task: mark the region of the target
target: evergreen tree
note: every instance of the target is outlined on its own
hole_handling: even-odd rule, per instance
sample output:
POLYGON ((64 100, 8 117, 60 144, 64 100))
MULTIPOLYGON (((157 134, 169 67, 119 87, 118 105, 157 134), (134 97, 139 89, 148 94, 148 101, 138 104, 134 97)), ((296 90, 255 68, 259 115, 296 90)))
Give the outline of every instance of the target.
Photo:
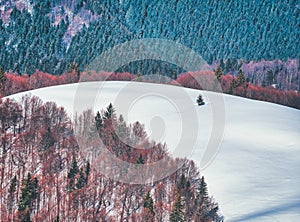
POLYGON ((95 125, 98 132, 99 130, 103 125, 103 123, 101 115, 99 111, 96 113, 95 120, 95 125))
POLYGON ((205 104, 201 94, 200 93, 196 101, 199 106, 202 105, 204 105, 205 104))
POLYGON ((223 75, 221 66, 219 65, 218 65, 215 71, 215 76, 217 77, 218 81, 220 81, 222 76, 223 75))
POLYGON ((205 181, 203 175, 200 180, 200 184, 196 191, 196 193, 195 206, 197 219, 200 221, 220 221, 220 216, 219 218, 218 212, 219 208, 217 204, 213 202, 212 201, 209 197, 207 188, 207 184, 205 181))
POLYGON ((138 159, 137 158, 136 164, 145 164, 145 162, 141 154, 140 155, 138 159))
POLYGON ((202 175, 200 182, 200 186, 197 194, 197 198, 200 199, 201 202, 203 202, 207 200, 209 196, 208 197, 207 183, 205 181, 203 176, 202 175))
POLYGON ((186 185, 187 181, 186 183, 186 179, 184 175, 185 174, 181 174, 180 180, 177 186, 178 189, 181 190, 185 189, 187 184, 186 185))
POLYGON ((184 222, 184 215, 182 202, 181 197, 182 196, 178 193, 176 196, 176 199, 173 206, 170 216, 170 222, 184 222))
POLYGON ((86 178, 84 174, 82 168, 79 173, 79 177, 78 179, 75 187, 77 188, 75 189, 80 189, 84 187, 85 186, 87 181, 86 182, 86 178))
POLYGON ((241 86, 244 82, 245 84, 245 76, 242 70, 240 68, 237 76, 237 86, 241 86))
POLYGON ((90 163, 88 160, 86 167, 85 173, 86 177, 86 182, 88 179, 88 177, 90 173, 90 163))
POLYGON ((115 117, 115 110, 113 106, 112 107, 112 103, 111 102, 104 113, 103 118, 104 120, 111 119, 115 117))
POLYGON ((75 157, 73 157, 72 166, 67 176, 69 180, 68 185, 68 189, 70 190, 74 190, 75 186, 75 179, 77 178, 75 178, 79 171, 78 165, 75 157))
POLYGON ((220 66, 221 70, 224 70, 225 68, 225 64, 223 59, 220 59, 220 66))
POLYGON ((154 205, 153 200, 151 196, 149 191, 148 191, 144 198, 144 202, 143 207, 144 207, 143 211, 144 209, 143 217, 143 221, 150 222, 154 221, 155 214, 154 209, 154 205))
POLYGON ((39 189, 38 182, 37 178, 32 179, 30 173, 28 173, 27 178, 23 182, 21 190, 21 195, 18 207, 20 220, 25 222, 30 221, 30 215, 32 211, 34 208, 34 201, 38 198, 39 194, 39 189))
POLYGON ((72 73, 70 72, 75 72, 77 75, 77 82, 79 82, 80 78, 80 69, 78 63, 74 62, 73 62, 69 64, 69 68, 68 72, 72 73))
POLYGON ((6 80, 5 72, 3 68, 3 67, 0 66, 0 90, 4 84, 4 83, 6 80))
POLYGON ((237 82, 236 78, 233 78, 230 84, 229 89, 229 93, 232 94, 233 94, 234 89, 237 87, 237 82))
POLYGON ((267 83, 268 85, 272 85, 274 82, 274 74, 272 70, 269 70, 267 73, 267 83))

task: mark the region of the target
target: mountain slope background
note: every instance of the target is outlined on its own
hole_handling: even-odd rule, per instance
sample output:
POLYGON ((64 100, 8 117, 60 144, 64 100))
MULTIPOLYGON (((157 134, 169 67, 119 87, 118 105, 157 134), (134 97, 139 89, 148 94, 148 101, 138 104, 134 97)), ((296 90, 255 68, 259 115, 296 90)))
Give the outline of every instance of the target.
MULTIPOLYGON (((1 1, 0 6, 1 13, 0 28, 0 64, 8 71, 32 74, 36 69, 54 74, 60 74, 67 71, 71 63, 76 62, 82 70, 86 69, 89 63, 106 49, 129 40, 147 38, 160 38, 175 41, 193 49, 211 64, 224 60, 227 64, 228 71, 233 72, 249 61, 276 60, 299 59, 300 55, 299 33, 300 19, 300 3, 296 1, 285 0, 281 1, 214 1, 199 1, 195 0, 181 1, 142 1, 108 0, 101 1, 81 0, 44 0, 40 1, 32 0, 13 0, 11 1, 1 1)), ((140 72, 144 74, 152 73, 154 66, 159 73, 171 76, 175 72, 179 73, 183 71, 174 65, 153 61, 141 61, 121 68, 121 71, 129 71, 136 74, 140 72)), ((299 61, 291 72, 296 72, 295 81, 299 81, 299 61)))

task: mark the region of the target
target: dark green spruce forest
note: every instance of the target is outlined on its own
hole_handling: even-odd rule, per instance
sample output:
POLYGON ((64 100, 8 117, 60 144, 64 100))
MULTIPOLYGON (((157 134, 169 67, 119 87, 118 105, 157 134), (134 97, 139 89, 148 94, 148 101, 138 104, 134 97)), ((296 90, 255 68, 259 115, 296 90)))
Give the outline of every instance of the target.
MULTIPOLYGON (((227 59, 248 61, 300 58, 300 32, 300 4, 297 0, 265 1, 214 1, 203 0, 169 1, 147 0, 143 1, 113 0, 94 1, 90 0, 43 0, 39 1, 31 0, 30 1, 16 1, 20 3, 15 5, 13 1, 1 1, 2 20, 0 20, 0 65, 7 71, 32 74, 36 69, 53 74, 61 74, 67 71, 70 63, 77 62, 82 70, 86 69, 91 61, 108 48, 133 39, 158 38, 171 40, 193 49, 209 63, 227 59), (23 2, 30 4, 20 4, 23 2)), ((143 74, 152 73, 153 66, 161 73, 168 75, 176 68, 176 72, 183 72, 173 65, 154 61, 142 61, 137 64, 130 64, 126 67, 122 67, 119 71, 128 71, 135 74, 139 72, 143 74)))

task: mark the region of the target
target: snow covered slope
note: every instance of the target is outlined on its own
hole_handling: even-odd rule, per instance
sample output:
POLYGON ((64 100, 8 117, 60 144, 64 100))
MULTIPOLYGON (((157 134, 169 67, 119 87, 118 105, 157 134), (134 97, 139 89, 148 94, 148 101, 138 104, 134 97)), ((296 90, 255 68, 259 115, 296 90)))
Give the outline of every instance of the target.
MULTIPOLYGON (((206 178, 209 190, 219 204, 226 221, 299 221, 300 211, 300 111, 271 103, 261 102, 228 95, 224 95, 225 113, 225 128, 221 146, 214 160, 201 172, 206 178)), ((202 91, 206 105, 199 107, 192 102, 190 107, 178 105, 184 102, 182 97, 175 92, 180 87, 144 83, 122 82, 110 82, 100 83, 94 82, 50 87, 31 91, 31 95, 36 95, 47 101, 55 101, 59 105, 64 106, 72 116, 75 110, 92 107, 95 111, 104 108, 111 102, 116 105, 117 112, 125 115, 127 120, 131 122, 138 120, 146 125, 146 129, 154 139, 166 142, 172 154, 174 147, 179 145, 178 137, 184 135, 184 144, 188 145, 190 140, 189 136, 195 128, 189 128, 190 132, 183 132, 182 120, 194 118, 200 128, 196 131, 198 135, 197 148, 189 156, 199 165, 205 148, 213 131, 213 124, 216 120, 213 116, 212 98, 214 93, 202 91), (117 104, 118 99, 130 103, 128 110, 122 110, 117 104), (92 103, 88 104, 90 98, 92 103), (196 111, 196 116, 192 114, 196 111), (158 90, 158 93, 152 93, 158 90)), ((179 91, 188 95, 194 102, 199 94, 198 90, 180 88, 179 91)), ((17 99, 21 97, 22 93, 11 96, 17 99)))

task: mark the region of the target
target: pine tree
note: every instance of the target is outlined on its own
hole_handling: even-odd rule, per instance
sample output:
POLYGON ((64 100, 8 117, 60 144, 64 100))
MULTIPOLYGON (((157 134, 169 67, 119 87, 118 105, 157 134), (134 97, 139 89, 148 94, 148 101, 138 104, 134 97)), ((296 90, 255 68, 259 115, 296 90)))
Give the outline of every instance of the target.
POLYGON ((34 201, 38 198, 39 194, 39 189, 37 177, 32 180, 30 172, 29 174, 28 172, 27 179, 24 180, 23 183, 21 191, 21 195, 18 207, 20 220, 26 222, 32 221, 30 219, 30 215, 32 211, 34 208, 34 201))
POLYGON ((69 180, 68 187, 69 191, 74 190, 75 186, 75 178, 79 171, 78 165, 75 157, 73 157, 72 166, 67 176, 69 180))
POLYGON ((138 159, 137 158, 136 164, 145 164, 145 162, 141 154, 140 155, 138 159))
POLYGON ((86 167, 85 173, 86 177, 86 182, 88 179, 88 177, 90 173, 90 163, 88 160, 86 167))
POLYGON ((104 113, 103 118, 104 120, 111 119, 115 117, 115 110, 111 103, 110 103, 105 112, 104 113))
POLYGON ((196 101, 199 106, 202 105, 204 105, 205 104, 201 94, 200 93, 196 101))
POLYGON ((245 76, 242 70, 240 68, 237 76, 237 86, 241 86, 244 82, 245 84, 245 76))
POLYGON ((208 199, 208 195, 207 184, 205 181, 203 176, 202 176, 200 181, 200 185, 197 195, 198 195, 197 198, 199 198, 201 202, 206 201, 208 199))
POLYGON ((95 120, 95 125, 98 132, 99 130, 103 125, 103 123, 101 115, 99 111, 96 113, 95 120))
POLYGON ((4 83, 6 80, 5 72, 3 68, 3 67, 0 66, 0 90, 4 84, 4 83))
POLYGON ((205 181, 203 175, 200 180, 200 184, 196 191, 196 193, 195 206, 197 219, 200 221, 220 221, 220 216, 219 218, 218 212, 219 208, 217 204, 212 201, 209 197, 207 188, 207 184, 205 181))
POLYGON ((233 90, 237 87, 237 82, 236 78, 233 78, 230 84, 229 89, 229 93, 232 94, 233 94, 233 90))
POLYGON ((176 199, 173 206, 170 216, 170 222, 184 222, 184 217, 183 206, 181 202, 181 196, 179 193, 176 195, 176 199))
POLYGON ((74 62, 69 64, 69 68, 68 72, 72 73, 70 72, 75 72, 77 75, 77 82, 79 82, 80 78, 80 69, 78 63, 74 62))
POLYGON ((180 191, 185 189, 187 184, 186 183, 186 179, 183 173, 180 178, 180 180, 177 186, 177 187, 180 191))
POLYGON ((218 81, 220 81, 223 74, 222 69, 220 65, 218 65, 215 71, 215 76, 217 77, 218 81))
POLYGON ((75 189, 80 189, 84 187, 86 184, 86 178, 84 174, 82 168, 79 173, 79 177, 78 179, 75 187, 77 188, 75 189))
POLYGON ((144 207, 143 212, 143 221, 150 222, 154 221, 155 214, 154 209, 154 203, 149 191, 148 191, 144 198, 144 202, 143 207, 144 207))

